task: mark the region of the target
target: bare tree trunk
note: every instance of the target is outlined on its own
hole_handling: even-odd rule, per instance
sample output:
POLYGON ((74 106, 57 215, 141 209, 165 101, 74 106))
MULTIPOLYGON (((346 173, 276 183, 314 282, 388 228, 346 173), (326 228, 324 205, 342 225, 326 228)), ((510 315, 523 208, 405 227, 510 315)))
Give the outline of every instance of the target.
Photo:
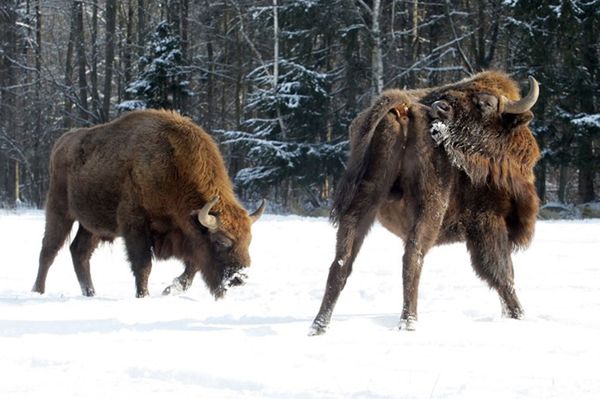
POLYGON ((100 114, 100 109, 101 105, 99 97, 98 84, 98 41, 97 43, 98 35, 98 0, 92 0, 92 18, 91 41, 91 67, 90 80, 91 86, 92 108, 97 119, 100 114))
POLYGON ((42 120, 42 83, 41 73, 42 63, 42 25, 41 0, 36 0, 35 6, 36 22, 36 36, 35 59, 36 78, 35 93, 35 101, 38 111, 36 114, 35 128, 36 140, 34 140, 33 156, 30 174, 32 177, 32 188, 31 192, 32 196, 31 200, 38 206, 42 205, 43 187, 41 176, 42 172, 40 166, 40 156, 41 138, 45 136, 42 132, 43 127, 42 120))
POLYGON ((546 202, 546 189, 547 167, 547 163, 546 159, 542 158, 537 164, 534 170, 535 176, 535 181, 537 193, 542 203, 546 202))
POLYGON ((109 117, 112 83, 113 67, 113 63, 115 47, 116 12, 116 0, 106 0, 106 21, 105 66, 105 75, 103 95, 104 95, 101 115, 102 121, 108 121, 109 117))
POLYGON ((213 44, 211 38, 209 38, 206 44, 208 69, 207 82, 207 127, 210 132, 213 128, 213 120, 215 111, 214 86, 214 63, 213 44))
MULTIPOLYGON (((133 7, 133 0, 128 0, 127 7, 127 16, 126 35, 126 39, 125 48, 123 56, 123 72, 125 84, 125 88, 132 80, 132 57, 131 57, 133 49, 133 14, 134 16, 133 7)), ((125 100, 130 99, 130 94, 126 90, 123 94, 125 100)))
POLYGON ((78 78, 79 100, 77 105, 79 109, 79 116, 82 121, 89 121, 87 95, 88 97, 86 74, 85 38, 84 34, 83 13, 83 2, 80 0, 74 0, 73 6, 73 10, 75 25, 74 37, 75 47, 78 69, 78 78))
POLYGON ((500 10, 497 3, 481 0, 477 0, 477 20, 475 22, 479 26, 472 38, 472 52, 476 63, 475 70, 484 70, 490 68, 492 62, 494 58, 498 43, 499 27, 501 19, 500 10))
POLYGON ((381 4, 381 0, 373 0, 373 4, 371 10, 372 23, 371 32, 373 43, 371 51, 372 80, 371 85, 371 90, 373 98, 381 93, 383 89, 383 65, 382 48, 380 24, 381 4))
POLYGON ((585 165, 584 167, 580 167, 578 175, 578 190, 579 202, 584 203, 594 201, 595 197, 594 182, 594 168, 590 166, 593 165, 594 155, 591 137, 584 137, 579 140, 579 149, 578 156, 580 164, 585 165))
MULTIPOLYGON (((598 98, 597 87, 594 90, 594 82, 597 82, 600 72, 598 57, 598 36, 597 17, 593 14, 598 12, 598 6, 595 7, 590 4, 585 7, 585 15, 583 19, 583 31, 581 35, 581 48, 583 65, 589 75, 588 81, 582 84, 579 97, 581 109, 585 114, 590 115, 597 113, 598 109, 597 105, 594 100, 598 98)), ((591 133, 587 132, 579 135, 578 142, 579 150, 577 154, 579 167, 578 182, 578 188, 579 200, 583 203, 591 202, 595 200, 595 194, 594 179, 597 172, 597 162, 595 159, 593 138, 591 133)))
POLYGON ((273 31, 274 49, 273 72, 273 91, 274 95, 276 95, 278 83, 279 67, 279 34, 278 11, 278 7, 277 0, 273 0, 273 31))
POLYGON ((21 201, 20 196, 21 198, 20 187, 20 183, 21 185, 20 178, 20 164, 18 160, 14 160, 15 166, 15 180, 14 178, 15 185, 14 189, 15 197, 15 205, 18 205, 21 201))
POLYGON ((69 35, 65 60, 65 102, 63 123, 63 127, 67 129, 73 126, 72 110, 73 108, 72 94, 73 82, 73 63, 74 41, 75 19, 71 17, 71 25, 69 35))
MULTIPOLYGON (((278 87, 279 69, 279 33, 278 0, 273 0, 273 32, 274 48, 273 71, 273 95, 277 96, 278 87)), ((284 141, 287 137, 286 127, 283 120, 279 106, 277 104, 276 108, 278 124, 279 124, 281 132, 281 136, 284 141)))
POLYGON ((451 9, 452 3, 450 0, 446 0, 446 14, 455 42, 455 46, 459 53, 466 67, 469 74, 474 74, 475 70, 470 62, 469 58, 463 49, 461 45, 461 41, 457 31, 452 17, 452 13, 451 9))
MULTIPOLYGON (((279 23, 278 0, 273 0, 273 39, 274 43, 273 58, 273 95, 277 97, 278 89, 279 67, 279 23)), ((277 120, 280 127, 282 141, 287 139, 287 130, 285 126, 279 105, 276 106, 277 120)), ((287 208, 289 204, 290 187, 289 180, 286 179, 282 182, 283 186, 283 205, 287 208)))
MULTIPOLYGON (((220 117, 218 121, 221 127, 225 128, 226 124, 227 104, 226 105, 227 89, 227 85, 222 83, 221 88, 221 94, 219 106, 220 117)), ((230 43, 226 39, 224 47, 222 50, 223 56, 223 61, 226 66, 230 63, 230 43)), ((228 32, 230 28, 230 23, 226 13, 223 23, 223 32, 228 32)), ((217 123, 217 119, 215 119, 215 123, 217 123)), ((242 18, 241 14, 239 18, 242 18)), ((240 24, 240 30, 242 27, 240 24)))
POLYGON ((412 5, 411 16, 412 23, 411 30, 411 39, 412 59, 412 63, 417 59, 419 38, 418 26, 419 24, 419 4, 418 0, 414 0, 412 5))
MULTIPOLYGON (((42 91, 41 82, 42 84, 41 75, 42 51, 42 20, 40 0, 36 0, 35 6, 36 24, 36 34, 35 57, 35 72, 36 76, 35 93, 35 101, 37 106, 40 106, 41 102, 41 89, 42 91)), ((35 127, 37 132, 39 133, 41 129, 42 122, 41 117, 41 112, 37 112, 36 119, 35 127)))
MULTIPOLYGON (((145 34, 145 22, 144 0, 137 0, 137 20, 138 25, 137 26, 137 55, 138 59, 141 58, 144 52, 145 34)), ((140 74, 143 70, 141 63, 138 63, 138 71, 140 74)))
MULTIPOLYGON (((181 42, 182 54, 182 58, 184 66, 184 75, 182 79, 188 81, 190 80, 189 74, 187 71, 187 66, 191 64, 191 58, 189 58, 189 38, 188 40, 189 32, 189 22, 188 18, 189 8, 189 0, 181 0, 180 6, 181 42)), ((180 112, 187 113, 188 106, 188 102, 185 93, 180 93, 179 106, 180 112)))
POLYGON ((562 163, 559 168, 559 181, 558 192, 557 194, 559 202, 563 203, 567 202, 566 194, 567 192, 567 188, 570 176, 568 166, 562 163))
POLYGON ((189 10, 189 0, 181 0, 180 9, 180 14, 181 34, 180 32, 181 39, 182 55, 184 60, 187 60, 189 49, 189 38, 188 40, 189 32, 189 20, 188 16, 189 10))

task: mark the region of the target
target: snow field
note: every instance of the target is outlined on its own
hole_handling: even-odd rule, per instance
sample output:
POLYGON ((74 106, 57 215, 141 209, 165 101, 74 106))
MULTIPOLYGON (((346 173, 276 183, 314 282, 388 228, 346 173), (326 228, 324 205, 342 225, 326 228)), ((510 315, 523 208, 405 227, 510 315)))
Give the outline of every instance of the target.
POLYGON ((150 278, 150 298, 135 299, 134 282, 120 241, 99 247, 92 258, 92 274, 97 294, 95 298, 82 298, 66 245, 49 271, 45 295, 31 294, 44 225, 43 212, 32 211, 16 213, 0 212, 0 373, 0 398, 30 398, 42 396, 66 398, 174 397, 232 398, 600 398, 600 259, 600 220, 584 221, 539 222, 533 246, 514 255, 517 290, 526 313, 524 321, 502 319, 499 299, 472 271, 464 244, 437 247, 427 255, 421 281, 417 332, 396 330, 401 307, 401 242, 377 224, 367 238, 336 308, 330 329, 324 336, 307 337, 309 326, 319 307, 335 244, 335 229, 324 219, 267 215, 253 226, 252 261, 247 285, 231 289, 224 300, 214 302, 198 276, 190 290, 178 296, 163 297, 160 292, 184 269, 178 261, 156 262, 150 278))

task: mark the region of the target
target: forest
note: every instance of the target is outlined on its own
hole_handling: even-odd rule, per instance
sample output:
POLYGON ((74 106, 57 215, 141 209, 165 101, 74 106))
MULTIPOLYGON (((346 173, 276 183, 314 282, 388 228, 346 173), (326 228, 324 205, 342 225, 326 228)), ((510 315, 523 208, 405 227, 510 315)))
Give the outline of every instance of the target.
POLYGON ((542 203, 582 204, 598 200, 600 183, 600 0, 258 0, 2 0, 0 4, 0 207, 42 207, 48 184, 48 159, 53 143, 66 130, 106 122, 129 110, 141 108, 168 108, 188 116, 210 133, 219 144, 239 197, 246 202, 269 198, 272 211, 311 214, 327 209, 337 180, 344 167, 348 148, 347 129, 351 120, 385 88, 420 88, 458 80, 485 69, 506 70, 527 90, 527 76, 532 75, 540 82, 541 95, 533 110, 536 116, 531 126, 543 154, 536 168, 536 184, 542 203))

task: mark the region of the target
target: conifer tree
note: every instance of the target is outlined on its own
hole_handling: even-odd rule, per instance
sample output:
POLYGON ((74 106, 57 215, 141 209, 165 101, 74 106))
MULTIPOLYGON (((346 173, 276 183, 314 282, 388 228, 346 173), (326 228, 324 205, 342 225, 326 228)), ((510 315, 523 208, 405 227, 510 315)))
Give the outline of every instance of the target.
POLYGON ((171 25, 165 21, 161 21, 150 37, 143 56, 139 60, 142 71, 139 77, 128 85, 126 91, 136 99, 123 102, 117 107, 122 110, 128 110, 140 108, 151 108, 180 109, 183 98, 191 94, 188 89, 189 82, 183 79, 185 70, 183 63, 181 41, 178 35, 173 34, 171 25))

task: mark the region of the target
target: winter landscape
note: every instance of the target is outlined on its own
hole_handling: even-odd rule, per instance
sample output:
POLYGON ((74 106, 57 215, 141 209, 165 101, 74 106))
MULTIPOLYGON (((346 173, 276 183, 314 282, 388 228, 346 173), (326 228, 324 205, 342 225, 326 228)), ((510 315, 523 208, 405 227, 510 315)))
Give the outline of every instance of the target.
POLYGON ((0 239, 3 243, 0 270, 0 388, 1 398, 162 398, 169 397, 228 398, 597 398, 600 394, 598 371, 600 324, 600 220, 539 222, 532 247, 514 255, 517 289, 527 315, 521 321, 502 319, 498 298, 473 274, 464 244, 435 247, 426 258, 420 293, 420 317, 417 332, 396 330, 401 304, 401 242, 377 224, 367 239, 348 284, 339 302, 329 331, 324 336, 310 337, 306 333, 318 309, 334 247, 335 231, 326 219, 267 215, 253 226, 252 265, 246 286, 232 289, 222 301, 214 301, 199 278, 187 293, 167 298, 160 293, 183 268, 177 261, 156 262, 150 280, 150 298, 134 299, 134 283, 120 241, 99 247, 91 261, 97 296, 91 299, 81 296, 66 246, 49 272, 46 295, 31 294, 45 217, 41 211, 1 212, 0 217, 0 239))

